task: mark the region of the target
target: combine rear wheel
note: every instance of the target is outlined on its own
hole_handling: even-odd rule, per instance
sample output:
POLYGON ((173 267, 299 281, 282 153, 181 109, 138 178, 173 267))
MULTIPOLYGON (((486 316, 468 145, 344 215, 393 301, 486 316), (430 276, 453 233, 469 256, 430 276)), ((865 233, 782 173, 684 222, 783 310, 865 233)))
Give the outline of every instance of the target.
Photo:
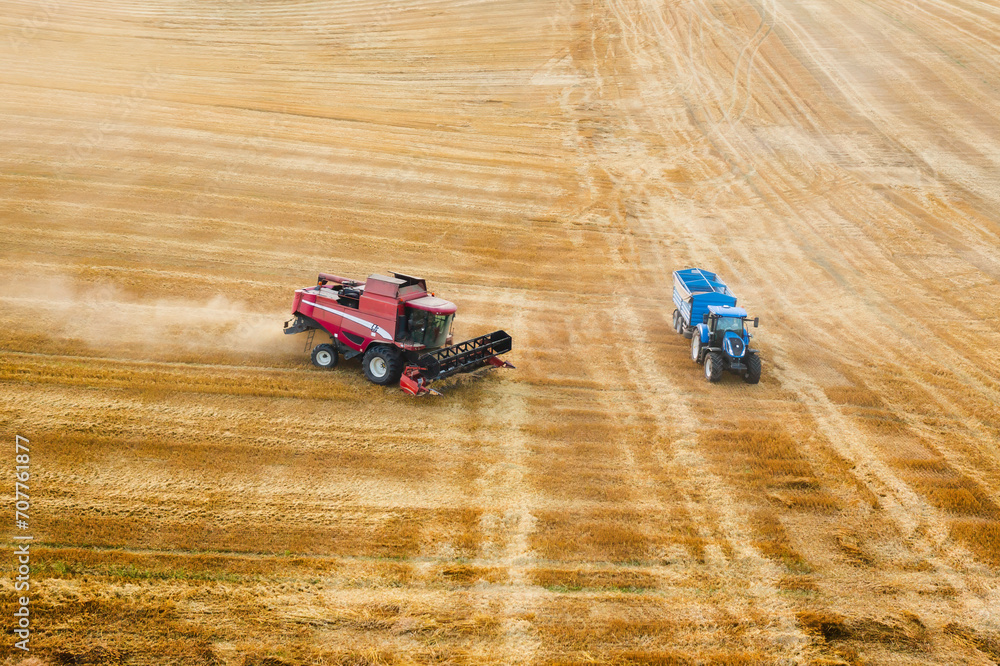
POLYGON ((714 383, 719 381, 723 375, 724 365, 724 360, 722 354, 718 352, 711 352, 706 357, 704 365, 705 376, 707 381, 714 383))
POLYGON ((743 377, 744 381, 749 384, 755 384, 759 383, 761 375, 761 360, 757 354, 747 354, 747 370, 743 377))
POLYGON ((320 344, 313 349, 311 356, 312 362, 316 367, 324 369, 331 369, 337 366, 338 358, 337 351, 333 345, 329 344, 320 344))
POLYGON ((399 382, 403 368, 401 354, 396 348, 383 345, 373 345, 368 348, 363 357, 362 368, 364 375, 369 381, 379 385, 389 385, 399 382))

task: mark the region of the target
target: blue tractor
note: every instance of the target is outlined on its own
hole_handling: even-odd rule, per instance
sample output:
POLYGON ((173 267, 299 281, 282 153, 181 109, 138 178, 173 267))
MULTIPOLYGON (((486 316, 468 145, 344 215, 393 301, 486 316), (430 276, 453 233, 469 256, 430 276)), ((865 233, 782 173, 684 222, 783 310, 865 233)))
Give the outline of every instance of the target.
POLYGON ((749 348, 751 335, 746 328, 750 321, 756 329, 760 319, 748 320, 746 310, 736 306, 736 297, 715 273, 696 268, 675 271, 673 297, 676 308, 673 313, 673 324, 677 333, 691 339, 691 355, 694 362, 704 364, 705 379, 711 382, 718 382, 726 370, 739 375, 749 384, 758 384, 761 376, 761 362, 758 350, 749 348))

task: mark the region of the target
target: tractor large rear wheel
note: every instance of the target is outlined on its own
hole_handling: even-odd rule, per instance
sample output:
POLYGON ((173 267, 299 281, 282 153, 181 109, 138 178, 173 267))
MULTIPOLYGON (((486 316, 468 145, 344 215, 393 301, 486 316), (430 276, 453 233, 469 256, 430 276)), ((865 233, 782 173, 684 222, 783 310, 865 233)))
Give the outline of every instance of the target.
POLYGON ((747 370, 743 377, 744 381, 749 384, 756 384, 760 381, 762 366, 760 358, 757 354, 748 354, 746 360, 747 370))
POLYGON ((714 383, 719 381, 723 375, 724 367, 724 362, 723 355, 718 352, 711 352, 705 357, 704 367, 705 377, 707 381, 714 383))
POLYGON ((401 354, 396 348, 385 345, 372 345, 364 354, 362 362, 363 375, 370 381, 379 385, 388 385, 399 382, 403 368, 403 364, 401 354))

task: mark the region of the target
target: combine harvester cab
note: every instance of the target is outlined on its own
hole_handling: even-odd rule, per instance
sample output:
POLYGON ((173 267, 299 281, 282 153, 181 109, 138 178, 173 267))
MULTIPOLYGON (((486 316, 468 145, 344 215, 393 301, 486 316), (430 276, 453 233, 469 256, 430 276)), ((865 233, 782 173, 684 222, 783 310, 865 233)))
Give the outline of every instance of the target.
POLYGON ((380 385, 388 385, 398 382, 403 390, 411 394, 440 393, 428 387, 432 381, 489 366, 514 367, 496 357, 512 350, 512 338, 502 330, 452 345, 451 327, 457 309, 455 305, 428 292, 424 279, 396 273, 391 277, 371 274, 365 283, 320 272, 316 286, 296 290, 292 310, 294 316, 283 325, 286 335, 309 331, 308 349, 317 330, 330 334, 331 342, 317 345, 312 349, 312 363, 318 367, 330 370, 337 365, 339 354, 348 359, 362 354, 362 370, 367 380, 380 385))
POLYGON ((703 363, 706 381, 718 382, 726 370, 742 376, 746 383, 755 384, 759 383, 762 368, 758 350, 749 348, 751 335, 746 328, 750 320, 755 328, 759 325, 759 319, 748 320, 746 311, 736 306, 736 297, 715 273, 696 268, 674 271, 673 301, 676 307, 673 313, 673 324, 676 332, 692 340, 691 355, 694 362, 703 363))

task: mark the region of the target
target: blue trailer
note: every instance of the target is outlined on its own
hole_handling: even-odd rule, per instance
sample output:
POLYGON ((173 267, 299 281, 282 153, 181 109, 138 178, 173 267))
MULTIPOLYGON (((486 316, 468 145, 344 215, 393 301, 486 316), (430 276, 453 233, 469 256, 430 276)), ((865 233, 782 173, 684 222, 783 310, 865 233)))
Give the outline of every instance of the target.
MULTIPOLYGON (((737 298, 715 273, 697 268, 674 271, 673 301, 676 307, 673 313, 673 324, 676 332, 692 340, 691 355, 694 362, 704 364, 706 379, 711 382, 718 382, 726 370, 741 375, 748 384, 758 384, 761 374, 761 362, 758 350, 749 348, 751 335, 747 330, 748 319, 746 310, 736 306, 737 298)), ((751 322, 756 329, 760 319, 754 318, 751 322)))

